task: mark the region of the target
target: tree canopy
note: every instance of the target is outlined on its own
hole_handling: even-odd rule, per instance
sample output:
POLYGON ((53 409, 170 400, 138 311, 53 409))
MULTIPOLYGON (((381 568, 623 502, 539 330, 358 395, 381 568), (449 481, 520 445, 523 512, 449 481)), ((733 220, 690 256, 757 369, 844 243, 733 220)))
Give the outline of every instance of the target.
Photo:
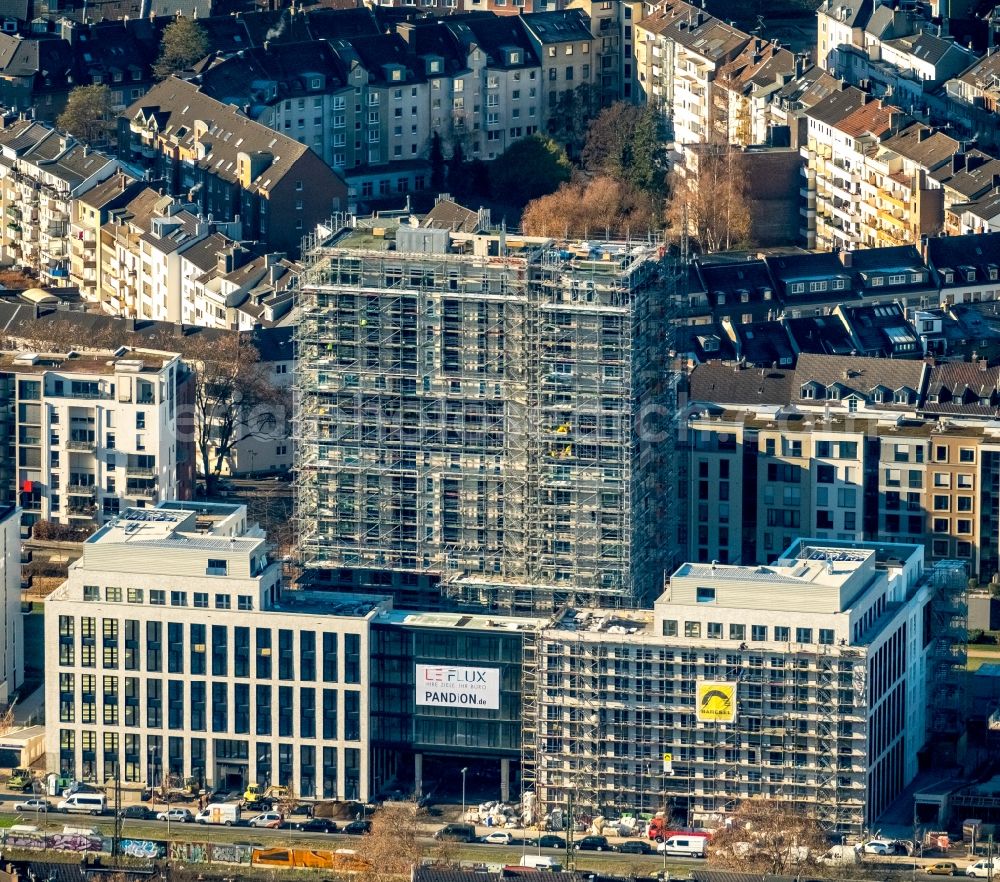
POLYGON ((528 204, 522 217, 522 228, 527 235, 580 237, 644 235, 657 227, 657 219, 649 198, 623 182, 606 175, 601 175, 590 180, 580 179, 564 184, 554 193, 538 198, 528 204))
POLYGON ((192 18, 178 17, 165 28, 161 40, 161 48, 160 55, 154 67, 154 72, 158 78, 165 79, 174 74, 187 69, 209 53, 209 43, 205 29, 192 18))
POLYGON ((69 94, 66 107, 56 120, 57 127, 87 143, 102 143, 107 141, 114 129, 115 114, 113 109, 111 91, 105 83, 75 87, 69 94))
POLYGON ((606 174, 650 195, 660 195, 663 189, 665 160, 663 142, 660 136, 660 125, 656 110, 648 106, 638 106, 625 102, 617 102, 602 111, 589 126, 581 157, 582 164, 589 172, 606 174))
POLYGON ((571 177, 572 168, 564 150, 551 138, 536 134, 516 141, 490 165, 490 186, 494 198, 521 207, 531 201, 554 191, 571 177))

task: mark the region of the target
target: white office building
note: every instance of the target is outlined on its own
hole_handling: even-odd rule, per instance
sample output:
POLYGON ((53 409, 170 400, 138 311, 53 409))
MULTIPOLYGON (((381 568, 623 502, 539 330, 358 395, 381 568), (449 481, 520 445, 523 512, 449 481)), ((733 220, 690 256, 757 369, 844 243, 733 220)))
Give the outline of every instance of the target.
POLYGON ((8 702, 13 692, 23 681, 24 662, 23 657, 23 621, 21 611, 21 558, 18 508, 0 506, 0 606, 0 703, 8 702))
POLYGON ((773 564, 753 566, 685 563, 674 572, 653 611, 567 610, 539 635, 536 693, 524 696, 525 706, 537 705, 536 721, 526 724, 525 744, 537 744, 535 777, 541 810, 567 805, 571 798, 579 811, 603 812, 626 805, 671 811, 676 824, 717 825, 745 798, 761 795, 790 802, 797 811, 814 813, 827 830, 851 834, 873 825, 917 773, 918 754, 926 745, 934 716, 952 696, 938 694, 949 678, 937 661, 959 644, 944 646, 951 632, 937 622, 939 614, 955 623, 966 571, 960 563, 942 562, 925 571, 923 546, 798 539, 773 564))
POLYGON ((83 543, 83 556, 70 567, 68 580, 47 599, 44 638, 53 655, 46 673, 46 747, 48 768, 87 780, 106 781, 120 768, 125 785, 189 777, 214 787, 242 787, 249 782, 289 785, 298 797, 369 799, 368 626, 389 602, 359 595, 324 596, 282 589, 280 563, 271 560, 262 530, 248 522, 244 506, 163 501, 154 509, 127 509, 83 543))

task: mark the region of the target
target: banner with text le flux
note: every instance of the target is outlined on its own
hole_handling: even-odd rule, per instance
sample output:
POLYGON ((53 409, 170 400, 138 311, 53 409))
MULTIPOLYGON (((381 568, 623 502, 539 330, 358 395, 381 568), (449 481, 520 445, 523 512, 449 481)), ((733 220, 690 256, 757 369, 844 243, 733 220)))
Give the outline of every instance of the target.
POLYGON ((492 710, 499 710, 500 689, 498 668, 482 668, 455 666, 416 664, 416 690, 415 701, 417 705, 440 707, 465 707, 492 710))

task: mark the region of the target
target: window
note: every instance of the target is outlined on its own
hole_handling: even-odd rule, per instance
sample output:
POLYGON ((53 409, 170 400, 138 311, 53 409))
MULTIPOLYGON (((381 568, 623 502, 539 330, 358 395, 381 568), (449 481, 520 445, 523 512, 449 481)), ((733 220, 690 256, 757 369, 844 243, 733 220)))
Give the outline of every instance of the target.
POLYGON ((685 621, 684 636, 690 638, 701 638, 701 622, 685 621))
POLYGON ((774 639, 778 642, 790 642, 790 628, 783 626, 775 626, 774 631, 774 639))
POLYGON ((709 639, 721 639, 723 635, 723 628, 722 623, 710 622, 707 625, 707 629, 706 634, 709 639))
POLYGON ((716 589, 711 587, 703 587, 699 586, 696 590, 696 599, 698 603, 714 603, 716 600, 716 589))
POLYGON ((832 645, 834 642, 834 631, 831 629, 819 629, 819 637, 818 642, 822 645, 832 645))
POLYGON ((224 576, 228 574, 228 562, 224 559, 207 559, 206 575, 220 575, 224 576))
POLYGON ((107 587, 105 590, 105 594, 106 602, 113 603, 120 603, 122 600, 122 592, 120 587, 107 587))
POLYGON ((83 588, 83 597, 84 601, 90 601, 99 602, 101 598, 99 586, 85 586, 83 588))
POLYGON ((187 606, 187 591, 171 591, 170 596, 170 606, 183 607, 187 606))
POLYGON ((678 634, 678 625, 677 620, 663 620, 662 625, 662 632, 663 636, 672 637, 676 637, 678 634))
POLYGON ((812 643, 812 629, 799 627, 800 628, 796 628, 796 643, 806 643, 804 644, 812 643))
POLYGON ((971 463, 975 462, 975 450, 972 448, 960 448, 959 453, 959 461, 963 463, 971 463))
POLYGON ((144 589, 128 588, 126 596, 128 603, 136 603, 140 604, 144 603, 144 589))
POLYGON ((226 610, 231 609, 231 597, 227 594, 215 594, 215 609, 226 610))
POLYGON ((738 640, 742 641, 745 640, 746 634, 746 629, 745 625, 739 624, 729 624, 729 640, 738 640))
POLYGON ((933 500, 933 509, 936 511, 950 511, 950 497, 946 495, 934 495, 933 500))
POLYGON ((253 610, 253 600, 252 596, 246 595, 238 595, 238 609, 242 611, 249 611, 253 610))
POLYGON ((766 641, 768 638, 768 630, 767 626, 759 625, 751 625, 751 641, 758 642, 766 641))

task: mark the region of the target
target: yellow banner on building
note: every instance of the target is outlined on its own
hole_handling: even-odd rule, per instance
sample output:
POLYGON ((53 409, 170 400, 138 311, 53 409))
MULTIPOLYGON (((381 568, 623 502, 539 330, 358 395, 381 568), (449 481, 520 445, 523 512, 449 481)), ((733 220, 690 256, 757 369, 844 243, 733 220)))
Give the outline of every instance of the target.
POLYGON ((730 723, 736 722, 736 684, 712 681, 699 681, 697 685, 696 700, 696 717, 699 722, 730 723))

